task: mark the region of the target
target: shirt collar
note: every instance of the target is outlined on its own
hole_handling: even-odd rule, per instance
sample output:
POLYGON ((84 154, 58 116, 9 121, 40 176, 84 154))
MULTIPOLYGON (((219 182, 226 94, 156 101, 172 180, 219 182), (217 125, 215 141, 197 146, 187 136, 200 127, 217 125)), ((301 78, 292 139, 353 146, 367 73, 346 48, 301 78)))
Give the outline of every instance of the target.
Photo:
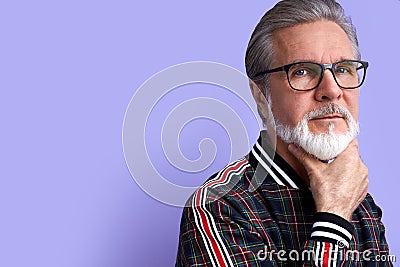
POLYGON ((275 151, 267 141, 266 135, 266 131, 261 131, 258 139, 248 156, 249 163, 255 171, 255 175, 257 178, 258 185, 263 182, 264 179, 268 177, 272 178, 274 182, 281 186, 286 186, 290 188, 297 189, 303 189, 308 190, 307 187, 299 176, 289 164, 275 151))

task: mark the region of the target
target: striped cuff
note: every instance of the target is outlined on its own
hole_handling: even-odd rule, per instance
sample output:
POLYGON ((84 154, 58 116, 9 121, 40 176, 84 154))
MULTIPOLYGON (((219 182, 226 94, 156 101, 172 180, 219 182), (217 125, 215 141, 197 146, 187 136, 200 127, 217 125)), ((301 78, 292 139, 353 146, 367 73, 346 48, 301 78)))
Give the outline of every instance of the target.
POLYGON ((311 239, 316 241, 329 242, 335 244, 337 244, 340 249, 345 247, 349 248, 349 244, 351 239, 354 232, 354 229, 351 223, 339 216, 331 213, 323 212, 317 212, 314 216, 314 223, 312 229, 311 235, 311 239))

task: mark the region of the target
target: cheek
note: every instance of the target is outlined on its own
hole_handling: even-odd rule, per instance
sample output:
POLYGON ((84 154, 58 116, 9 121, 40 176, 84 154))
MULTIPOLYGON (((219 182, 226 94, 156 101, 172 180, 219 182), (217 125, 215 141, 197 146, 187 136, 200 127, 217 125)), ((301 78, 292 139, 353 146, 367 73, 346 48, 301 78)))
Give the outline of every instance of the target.
POLYGON ((351 94, 349 93, 347 96, 346 103, 347 101, 347 108, 351 114, 353 116, 354 120, 358 121, 358 113, 359 97, 359 93, 358 91, 351 94))
POLYGON ((281 123, 293 127, 297 125, 301 120, 309 109, 313 99, 312 92, 301 92, 295 91, 289 87, 290 86, 286 83, 286 77, 284 81, 277 79, 271 79, 271 91, 272 111, 275 119, 281 123))
POLYGON ((273 113, 276 120, 285 125, 293 127, 297 125, 301 120, 304 117, 306 108, 302 104, 297 101, 273 101, 272 110, 273 113))
POLYGON ((358 120, 358 109, 353 109, 355 110, 350 110, 351 115, 352 115, 354 120, 357 122, 358 120))

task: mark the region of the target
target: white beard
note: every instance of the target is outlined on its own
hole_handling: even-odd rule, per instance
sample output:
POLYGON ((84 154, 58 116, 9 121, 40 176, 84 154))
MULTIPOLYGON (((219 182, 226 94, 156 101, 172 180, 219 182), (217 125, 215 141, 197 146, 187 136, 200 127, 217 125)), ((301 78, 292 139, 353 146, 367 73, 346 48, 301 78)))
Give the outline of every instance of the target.
MULTIPOLYGON (((333 159, 346 149, 349 144, 359 133, 359 124, 356 123, 349 111, 345 108, 333 103, 330 103, 318 109, 313 110, 306 114, 300 122, 294 128, 283 124, 276 120, 273 126, 278 136, 287 143, 293 143, 303 148, 305 151, 319 159, 324 161, 333 159), (330 124, 327 132, 318 134, 315 134, 310 131, 308 127, 308 121, 314 118, 334 113, 342 115, 347 122, 348 128, 346 132, 342 134, 336 134, 334 131, 334 125, 330 124)), ((273 116, 270 104, 268 104, 269 114, 273 116)), ((269 103, 271 103, 269 98, 269 103)))

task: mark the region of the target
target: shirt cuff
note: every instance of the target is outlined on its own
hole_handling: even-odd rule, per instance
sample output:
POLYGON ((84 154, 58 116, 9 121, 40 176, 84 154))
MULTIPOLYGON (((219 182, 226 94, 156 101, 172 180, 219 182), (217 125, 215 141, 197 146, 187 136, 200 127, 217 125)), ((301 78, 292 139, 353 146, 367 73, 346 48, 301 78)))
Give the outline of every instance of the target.
POLYGON ((352 224, 343 218, 335 214, 326 212, 317 212, 314 216, 314 223, 312 229, 311 235, 311 239, 316 241, 329 242, 337 245, 341 248, 349 248, 349 244, 351 239, 354 232, 354 228, 352 224))

